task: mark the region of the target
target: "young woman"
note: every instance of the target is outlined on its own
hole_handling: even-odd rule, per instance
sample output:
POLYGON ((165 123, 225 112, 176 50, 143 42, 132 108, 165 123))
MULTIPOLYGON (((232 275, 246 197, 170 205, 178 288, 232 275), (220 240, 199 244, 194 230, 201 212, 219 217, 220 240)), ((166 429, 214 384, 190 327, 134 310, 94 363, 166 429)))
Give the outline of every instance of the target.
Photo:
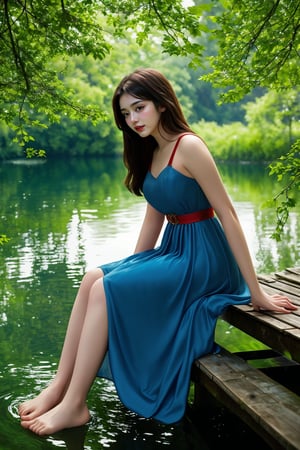
POLYGON ((57 372, 52 382, 39 396, 20 405, 19 410, 22 426, 40 435, 52 434, 62 429, 83 425, 91 418, 85 401, 91 385, 97 374, 104 377, 107 366, 114 382, 120 399, 126 407, 145 417, 154 418, 164 423, 178 422, 184 414, 190 379, 190 369, 194 359, 214 350, 214 332, 217 319, 228 305, 252 303, 254 310, 271 310, 284 314, 297 309, 286 296, 278 295, 271 296, 264 292, 258 283, 243 233, 236 213, 222 182, 212 157, 204 142, 193 133, 186 121, 171 85, 161 73, 152 69, 140 69, 125 77, 116 89, 113 99, 113 108, 117 126, 122 130, 124 141, 124 161, 128 171, 125 183, 129 190, 137 195, 144 195, 147 203, 145 216, 137 242, 134 254, 123 260, 104 265, 89 272, 84 276, 73 307, 57 372), (155 246, 165 219, 168 221, 160 246, 155 246))

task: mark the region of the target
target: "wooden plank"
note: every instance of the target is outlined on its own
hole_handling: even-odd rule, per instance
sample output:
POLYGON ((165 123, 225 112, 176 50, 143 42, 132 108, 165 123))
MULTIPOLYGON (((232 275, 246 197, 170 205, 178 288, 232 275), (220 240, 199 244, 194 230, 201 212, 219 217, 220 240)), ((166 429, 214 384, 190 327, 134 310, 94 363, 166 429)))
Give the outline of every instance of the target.
POLYGON ((234 354, 238 356, 244 360, 249 361, 256 360, 257 362, 260 360, 271 360, 276 362, 275 368, 288 367, 299 367, 300 370, 300 364, 295 361, 288 358, 283 355, 282 354, 271 349, 263 349, 259 350, 250 350, 234 352, 234 354))
MULTIPOLYGON (((283 320, 281 316, 275 317, 266 313, 257 312, 252 310, 248 311, 243 311, 242 309, 231 306, 223 313, 222 318, 227 321, 234 325, 238 322, 236 326, 241 329, 245 331, 245 327, 248 329, 250 323, 251 326, 256 323, 256 327, 267 327, 280 334, 284 332, 289 332, 290 330, 299 329, 297 326, 298 321, 290 317, 283 320)), ((253 334, 257 332, 253 329, 253 334)))
POLYGON ((300 362, 300 350, 299 327, 289 327, 287 323, 282 321, 281 318, 275 318, 266 314, 252 311, 243 310, 234 306, 231 306, 223 313, 222 318, 239 329, 262 342, 271 348, 282 353, 288 351, 297 362, 300 362))
MULTIPOLYGON (((300 450, 300 397, 269 377, 257 368, 252 367, 239 357, 222 350, 220 355, 209 355, 196 361, 192 372, 196 382, 195 389, 195 398, 201 397, 201 386, 204 387, 228 408, 238 415, 274 449, 300 450)), ((292 363, 296 366, 300 361, 300 266, 269 275, 258 275, 259 282, 267 292, 271 294, 280 293, 288 295, 295 304, 299 306, 298 310, 289 314, 279 314, 268 312, 255 312, 251 305, 243 305, 229 306, 222 316, 223 319, 281 354, 290 355, 292 363)), ((277 379, 285 383, 287 378, 281 378, 282 373, 277 379)), ((286 383, 293 389, 294 383, 286 383)), ((297 378, 289 381, 297 382, 297 378)), ((290 361, 285 358, 286 362, 290 361)))
POLYGON ((195 361, 193 369, 193 379, 195 383, 196 401, 201 402, 201 386, 206 388, 209 392, 243 420, 274 449, 300 450, 300 398, 258 370, 250 366, 238 357, 223 350, 220 354, 208 355, 195 361))
POLYGON ((258 274, 258 276, 257 277, 260 282, 265 283, 274 283, 276 282, 275 278, 271 275, 263 274, 258 274))
POLYGON ((282 279, 297 285, 300 286, 300 267, 294 267, 292 268, 288 268, 284 270, 279 272, 275 272, 272 274, 259 274, 259 278, 260 277, 267 279, 274 279, 274 280, 278 279, 282 279))
POLYGON ((300 295, 299 288, 292 287, 285 284, 283 285, 279 283, 275 283, 271 285, 268 285, 270 284, 264 286, 265 289, 269 289, 270 293, 272 294, 279 293, 285 295, 286 295, 294 302, 298 305, 300 304, 299 302, 300 300, 300 295))
POLYGON ((255 312, 251 305, 232 306, 227 309, 221 318, 273 349, 282 353, 287 352, 298 362, 300 362, 300 266, 293 268, 289 268, 284 271, 269 275, 259 275, 259 281, 267 292, 271 294, 280 293, 287 294, 295 304, 299 306, 299 309, 288 314, 280 314, 269 312, 255 312))
POLYGON ((284 330, 299 329, 300 320, 299 316, 293 313, 285 314, 277 314, 266 311, 264 312, 249 312, 250 315, 255 316, 256 319, 263 324, 266 323, 271 326, 273 326, 275 330, 280 330, 280 331, 284 330))
POLYGON ((298 275, 300 279, 300 265, 299 267, 287 268, 286 267, 286 271, 294 274, 298 275))
POLYGON ((293 273, 290 271, 285 271, 281 272, 275 272, 275 276, 279 279, 283 280, 286 282, 294 284, 300 286, 300 276, 297 274, 293 273))
POLYGON ((296 297, 300 297, 300 270, 299 266, 294 268, 290 268, 285 270, 286 271, 279 272, 269 275, 261 274, 263 275, 258 275, 258 279, 261 284, 267 285, 271 285, 279 291, 281 291, 291 295, 295 295, 296 297))
POLYGON ((275 280, 271 282, 259 279, 259 283, 264 286, 265 289, 266 287, 270 289, 270 293, 280 293, 285 294, 290 297, 295 302, 299 304, 300 292, 300 287, 293 285, 288 285, 275 280))

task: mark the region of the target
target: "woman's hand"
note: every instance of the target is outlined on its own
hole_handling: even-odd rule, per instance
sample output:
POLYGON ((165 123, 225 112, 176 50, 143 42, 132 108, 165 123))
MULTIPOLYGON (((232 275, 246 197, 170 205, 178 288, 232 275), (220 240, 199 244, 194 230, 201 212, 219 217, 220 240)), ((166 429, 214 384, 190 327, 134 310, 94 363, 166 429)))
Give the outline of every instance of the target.
POLYGON ((270 295, 263 291, 262 291, 259 297, 253 298, 251 299, 252 305, 255 311, 271 311, 281 313, 289 313, 299 308, 291 302, 289 298, 285 295, 279 294, 270 295))

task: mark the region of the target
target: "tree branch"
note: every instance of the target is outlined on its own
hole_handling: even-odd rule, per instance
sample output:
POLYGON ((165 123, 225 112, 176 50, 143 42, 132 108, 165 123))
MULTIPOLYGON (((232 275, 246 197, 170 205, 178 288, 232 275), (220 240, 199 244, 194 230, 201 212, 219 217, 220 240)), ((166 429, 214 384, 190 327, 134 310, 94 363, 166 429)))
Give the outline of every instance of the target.
POLYGON ((13 31, 11 26, 8 5, 8 0, 4 0, 4 12, 10 41, 15 63, 18 72, 19 71, 20 71, 25 83, 27 93, 28 92, 30 91, 30 85, 29 78, 27 74, 25 65, 20 55, 20 52, 18 47, 18 43, 15 41, 13 31))

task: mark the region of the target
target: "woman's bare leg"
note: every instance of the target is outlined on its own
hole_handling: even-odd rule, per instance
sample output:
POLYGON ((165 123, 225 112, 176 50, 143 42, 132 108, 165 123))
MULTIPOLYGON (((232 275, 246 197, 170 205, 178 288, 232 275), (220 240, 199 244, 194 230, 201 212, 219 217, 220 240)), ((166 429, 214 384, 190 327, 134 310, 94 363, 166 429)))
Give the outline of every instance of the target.
POLYGON ((19 413, 22 421, 31 420, 39 416, 53 407, 61 401, 69 385, 73 372, 78 349, 79 342, 86 314, 90 290, 96 280, 103 277, 103 272, 99 269, 93 269, 85 274, 78 291, 70 317, 63 347, 57 372, 51 384, 39 394, 36 398, 22 403, 19 407, 19 413))
POLYGON ((103 280, 101 279, 96 281, 91 289, 77 352, 73 373, 66 392, 60 403, 58 403, 55 407, 39 417, 21 422, 22 426, 29 429, 35 433, 41 435, 48 435, 64 429, 83 425, 89 420, 90 416, 86 403, 86 400, 89 390, 107 350, 108 334, 108 327, 106 301, 103 285, 103 280))

